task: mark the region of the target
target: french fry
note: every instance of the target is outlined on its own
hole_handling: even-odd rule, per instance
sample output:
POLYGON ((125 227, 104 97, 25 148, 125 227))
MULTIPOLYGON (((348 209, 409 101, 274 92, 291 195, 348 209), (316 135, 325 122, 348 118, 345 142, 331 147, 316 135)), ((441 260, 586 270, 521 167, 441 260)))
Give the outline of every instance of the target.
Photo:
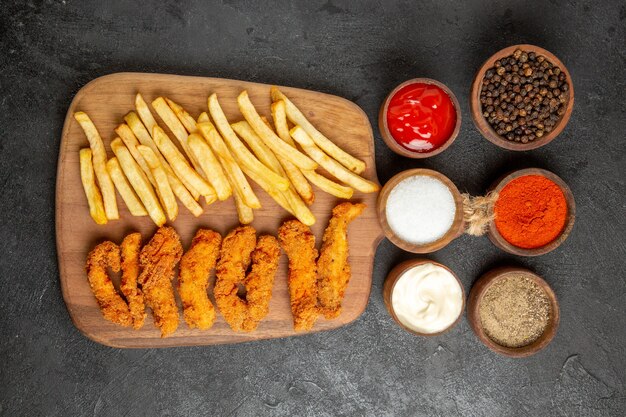
POLYGON ((287 121, 285 101, 280 100, 272 103, 270 107, 273 120, 277 135, 284 141, 294 148, 297 146, 289 134, 289 129, 287 121))
POLYGON ((237 99, 240 111, 251 126, 263 141, 269 148, 283 159, 288 160, 301 169, 313 169, 317 168, 317 163, 307 156, 303 154, 295 148, 290 146, 280 139, 262 120, 249 98, 247 91, 245 90, 239 94, 237 99))
POLYGON ((367 180, 359 176, 346 168, 320 150, 303 128, 298 125, 289 131, 292 138, 301 145, 305 152, 310 156, 332 175, 341 181, 358 190, 367 193, 379 191, 379 186, 375 183, 367 180))
POLYGON ((276 156, 268 146, 266 145, 252 128, 247 121, 242 121, 231 124, 232 129, 236 132, 238 136, 242 138, 252 151, 257 158, 267 167, 277 173, 282 175, 283 171, 279 161, 276 156))
POLYGON ((208 103, 209 110, 217 128, 233 154, 240 164, 246 166, 249 172, 252 172, 256 175, 252 178, 261 177, 268 183, 281 190, 286 190, 289 186, 289 180, 277 174, 262 164, 245 146, 233 131, 218 101, 216 94, 212 94, 209 98, 208 103))
POLYGON ((181 106, 168 98, 165 98, 166 102, 178 118, 189 134, 195 133, 197 131, 195 119, 181 106))
MULTIPOLYGON (((199 156, 194 151, 190 143, 193 134, 197 133, 196 121, 183 107, 169 99, 164 99, 182 124, 189 133, 187 140, 189 150, 191 153, 189 158, 194 158, 199 168, 197 172, 215 188, 223 185, 222 181, 227 183, 227 180, 220 168, 219 164, 212 154, 210 148, 208 148, 210 155, 203 151, 200 155, 206 159, 201 161, 199 156), (208 164, 206 158, 210 160, 212 155, 220 171, 215 171, 215 166, 208 164)), ((232 193, 226 188, 222 188, 216 191, 219 199, 223 200, 229 197, 232 193)), ((202 146, 197 143, 207 143, 198 135, 201 140, 196 142, 196 146, 202 146)), ((211 204, 212 201, 207 200, 207 204, 211 204)))
POLYGON ((208 180, 215 190, 219 200, 223 201, 229 198, 232 194, 232 188, 226 176, 220 163, 203 137, 195 133, 189 134, 189 146, 192 153, 206 174, 208 180))
MULTIPOLYGON (((168 162, 173 170, 179 178, 184 178, 203 196, 212 198, 212 201, 217 201, 217 196, 214 189, 189 165, 186 159, 166 134, 159 126, 155 126, 153 130, 152 136, 157 146, 168 162)), ((206 204, 210 204, 208 200, 206 204)))
POLYGON ((261 208, 260 202, 254 193, 240 166, 238 165, 220 134, 212 123, 210 122, 206 113, 202 113, 198 120, 197 126, 202 135, 210 146, 213 151, 217 156, 229 179, 234 190, 238 190, 240 197, 245 204, 251 208, 261 208))
POLYGON ((238 215, 239 222, 242 224, 250 224, 254 219, 253 209, 245 203, 245 198, 242 189, 248 197, 250 199, 260 207, 260 203, 252 190, 243 173, 232 157, 226 145, 214 126, 212 124, 207 113, 203 111, 198 118, 197 122, 198 129, 200 123, 204 123, 202 131, 208 136, 204 138, 208 142, 212 141, 221 151, 221 156, 213 149, 217 156, 222 166, 229 181, 232 185, 232 193, 238 215))
POLYGON ((153 186, 156 187, 157 185, 150 169, 147 163, 142 155, 137 148, 140 144, 130 127, 125 123, 120 125, 114 130, 122 140, 135 160, 137 162, 144 172, 153 186))
POLYGON ((199 217, 203 212, 202 208, 194 198, 183 184, 174 174, 167 171, 167 178, 171 188, 174 193, 183 204, 195 217, 199 217))
POLYGON ((139 145, 138 150, 148 165, 156 182, 156 192, 170 221, 174 221, 178 214, 178 205, 176 201, 172 190, 169 184, 166 173, 159 161, 158 158, 151 148, 143 145, 139 145))
POLYGON ((135 102, 136 109, 139 116, 135 113, 131 112, 125 116, 125 119, 143 146, 144 145, 150 147, 156 155, 167 174, 168 180, 173 192, 188 210, 196 217, 200 216, 203 212, 202 208, 197 202, 199 194, 191 185, 182 181, 176 176, 171 168, 158 149, 152 138, 150 132, 157 123, 142 96, 138 92, 135 102))
MULTIPOLYGON (((166 125, 174 135, 181 145, 185 154, 186 154, 195 170, 202 173, 200 166, 191 153, 188 144, 188 133, 176 115, 168 105, 163 97, 159 97, 152 102, 152 106, 166 125)), ((201 191, 197 190, 203 195, 201 191)))
POLYGON ((302 171, 303 175, 314 185, 323 191, 327 193, 336 197, 344 199, 348 199, 352 198, 354 190, 350 187, 344 186, 333 181, 316 172, 317 171, 302 171))
POLYGON ((92 161, 95 174, 102 195, 104 207, 107 219, 112 220, 119 219, 119 214, 117 206, 114 185, 106 168, 107 156, 104 144, 95 126, 87 114, 83 112, 77 112, 73 114, 78 123, 79 123, 88 139, 92 153, 92 161))
MULTIPOLYGON (((274 170, 289 179, 291 183, 291 187, 297 192, 307 205, 311 205, 314 201, 314 194, 312 188, 302 173, 300 169, 287 160, 283 159, 276 155, 264 145, 275 157, 274 159, 277 161, 282 168, 278 171, 274 170)), ((262 141, 246 121, 242 121, 242 126, 247 126, 247 128, 251 129, 255 137, 262 141)), ((262 121, 271 129, 273 129, 272 125, 268 119, 264 116, 261 116, 262 121)))
POLYGON ((197 120, 197 123, 203 123, 210 122, 210 119, 207 113, 206 112, 202 112, 199 116, 197 120))
POLYGON ((254 217, 253 210, 248 206, 244 203, 243 198, 240 194, 239 189, 233 189, 233 195, 238 215, 239 222, 242 224, 249 224, 253 221, 254 217))
MULTIPOLYGON (((254 181, 284 209, 294 216, 294 213, 289 203, 285 197, 282 191, 276 189, 269 183, 265 181, 265 179, 259 177, 254 181)), ((243 172, 250 177, 255 176, 247 167, 243 166, 242 167, 243 172)))
POLYGON ((130 212, 134 216, 146 216, 148 213, 128 182, 124 174, 116 157, 113 157, 107 161, 107 169, 115 186, 130 212))
POLYGON ((140 118, 147 132, 152 132, 153 128, 157 125, 157 123, 152 114, 147 104, 139 92, 135 99, 135 107, 140 118))
MULTIPOLYGON (((287 175, 295 189, 307 205, 311 205, 314 201, 315 197, 313 190, 300 169, 287 160, 279 158, 280 161, 287 175)), ((295 148, 295 144, 289 135, 284 103, 284 101, 276 102, 271 104, 271 111, 277 135, 284 141, 291 146, 295 148)))
POLYGON ((94 170, 92 160, 92 150, 89 148, 85 148, 80 150, 79 156, 80 164, 81 180, 88 202, 90 214, 93 220, 98 224, 105 224, 108 222, 105 211, 102 196, 98 187, 96 184, 94 170))
POLYGON ((111 141, 111 147, 117 158, 122 169, 128 180, 133 187, 139 198, 142 202, 152 220, 159 227, 166 223, 167 220, 159 202, 157 195, 139 166, 132 157, 132 156, 119 137, 111 141))
MULTIPOLYGON (((232 125, 232 127, 237 134, 244 139, 258 158, 262 162, 276 172, 285 176, 285 172, 277 157, 255 132, 249 124, 245 121, 241 121, 232 125)), ((299 220, 306 225, 310 226, 315 223, 315 218, 309 209, 300 198, 294 189, 291 187, 287 190, 281 192, 284 198, 291 209, 290 212, 299 220)))
POLYGON ((273 86, 270 91, 271 99, 275 102, 281 100, 285 102, 286 112, 288 118, 294 125, 298 125, 302 127, 312 139, 316 145, 329 155, 334 158, 351 171, 360 174, 365 170, 365 163, 346 152, 325 136, 314 127, 303 114, 277 87, 273 86))
MULTIPOLYGON (((142 145, 150 147, 157 156, 161 164, 164 168, 168 176, 168 180, 172 189, 181 202, 197 217, 202 213, 202 209, 196 201, 199 197, 199 193, 191 185, 181 181, 175 174, 163 156, 158 149, 152 137, 136 113, 130 112, 125 116, 125 120, 142 145), (193 201, 193 203, 190 202, 190 196, 193 201)), ((153 117, 146 106, 148 116, 153 117)))
POLYGON ((242 189, 260 206, 257 198, 240 168, 235 162, 226 145, 214 126, 211 122, 207 113, 203 111, 198 118, 197 122, 197 126, 201 133, 206 134, 205 139, 208 143, 213 142, 216 147, 221 150, 221 155, 212 147, 224 169, 227 177, 232 185, 233 197, 238 215, 239 222, 242 224, 250 224, 254 219, 253 209, 245 203, 245 197, 242 193, 242 189))
MULTIPOLYGON (((309 181, 325 192, 339 198, 350 199, 353 194, 353 189, 337 183, 319 174, 313 170, 301 170, 302 175, 309 181)), ((285 110, 285 104, 283 100, 280 100, 272 103, 271 107, 272 115, 278 136, 287 143, 294 147, 297 146, 290 135, 285 110)))

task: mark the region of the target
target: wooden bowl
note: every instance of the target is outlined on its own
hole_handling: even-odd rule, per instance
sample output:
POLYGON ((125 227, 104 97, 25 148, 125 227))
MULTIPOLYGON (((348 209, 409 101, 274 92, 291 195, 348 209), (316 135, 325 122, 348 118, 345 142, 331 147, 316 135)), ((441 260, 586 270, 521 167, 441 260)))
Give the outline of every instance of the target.
POLYGON ((427 78, 415 78, 402 83, 389 93, 380 108, 378 120, 379 128, 382 137, 384 141, 391 150, 400 155, 410 158, 418 159, 427 158, 439 154, 448 148, 454 141, 458 135, 460 130, 462 117, 458 100, 449 88, 443 84, 435 80, 427 78), (430 84, 439 87, 448 95, 452 102, 456 111, 456 121, 455 128, 446 142, 436 149, 430 152, 418 152, 407 149, 399 144, 393 137, 389 129, 387 121, 387 110, 392 97, 401 89, 408 85, 417 83, 430 84))
POLYGON ((492 270, 481 276, 471 289, 468 301, 467 310, 468 321, 473 330, 480 340, 490 349, 498 353, 506 356, 518 358, 532 355, 544 348, 551 342, 555 335, 559 324, 560 318, 559 307, 557 298, 550 286, 540 277, 531 271, 524 268, 508 267, 501 267, 492 270), (548 326, 542 335, 534 342, 526 346, 515 348, 503 346, 496 343, 488 337, 483 328, 479 313, 480 304, 487 290, 493 283, 511 273, 524 273, 542 288, 546 293, 550 301, 551 309, 551 316, 548 326))
POLYGON ((574 89, 571 76, 564 64, 552 53, 544 49, 537 46, 525 44, 511 46, 501 50, 487 59, 477 72, 471 85, 470 100, 470 106, 473 122, 482 135, 491 142, 503 148, 516 151, 525 151, 538 148, 547 144, 557 137, 563 130, 567 124, 572 113, 574 102, 574 89), (537 54, 545 56, 548 61, 557 66, 565 73, 569 89, 569 100, 564 114, 555 126, 553 130, 539 139, 526 143, 510 141, 500 136, 496 132, 489 124, 482 114, 480 99, 480 93, 482 86, 482 81, 487 70, 494 66, 495 61, 513 54, 516 49, 520 49, 525 52, 534 52, 537 54))
POLYGON ((541 247, 532 249, 527 249, 518 247, 508 242, 498 231, 494 219, 489 223, 488 236, 495 246, 509 253, 520 256, 537 256, 545 254, 555 249, 563 243, 569 235, 574 225, 576 214, 576 210, 574 197, 571 191, 567 185, 560 177, 549 171, 537 168, 529 168, 515 171, 514 171, 500 178, 489 190, 499 193, 510 181, 523 176, 530 175, 540 175, 556 183, 563 192, 566 200, 568 212, 565 226, 559 235, 551 242, 541 247))
POLYGON ((460 320, 463 314, 465 307, 465 291, 462 283, 454 272, 444 265, 428 259, 422 258, 418 258, 410 260, 404 261, 393 268, 388 275, 383 286, 383 300, 388 311, 396 323, 406 331, 415 335, 428 337, 441 335, 454 327, 460 320), (422 333, 409 328, 402 323, 398 318, 396 314, 391 301, 394 288, 399 278, 408 270, 412 268, 427 263, 431 263, 447 270, 455 277, 461 289, 463 302, 461 310, 456 320, 443 330, 435 333, 422 333))
POLYGON ((465 226, 463 216, 463 208, 462 197, 456 186, 444 175, 434 170, 418 168, 404 171, 391 178, 380 191, 377 202, 377 208, 379 221, 386 237, 397 246, 409 252, 422 254, 436 251, 444 247, 463 233, 465 226), (421 245, 407 242, 398 237, 389 226, 386 215, 386 208, 388 197, 391 192, 400 182, 409 177, 420 175, 429 176, 439 180, 447 186, 451 192, 453 196, 456 208, 455 217, 451 226, 444 236, 433 242, 421 245))

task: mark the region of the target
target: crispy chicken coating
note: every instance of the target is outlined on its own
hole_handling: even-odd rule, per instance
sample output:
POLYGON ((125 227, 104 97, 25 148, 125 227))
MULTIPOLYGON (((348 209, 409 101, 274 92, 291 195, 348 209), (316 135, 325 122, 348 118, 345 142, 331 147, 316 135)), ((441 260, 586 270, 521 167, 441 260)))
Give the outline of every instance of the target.
POLYGON ((117 292, 110 278, 107 273, 107 266, 117 273, 120 269, 120 251, 117 245, 109 241, 105 241, 94 248, 88 255, 86 265, 86 269, 89 283, 92 291, 99 305, 104 318, 114 323, 124 326, 132 326, 132 321, 131 314, 128 305, 117 292))
POLYGON ((208 329, 212 327, 215 321, 216 315, 215 309, 207 294, 210 273, 216 264, 222 239, 220 234, 214 231, 206 229, 199 229, 193 239, 190 247, 181 259, 178 283, 178 290, 183 306, 183 313, 185 321, 190 328, 208 329))
POLYGON ((122 272, 120 288, 127 301, 132 319, 132 325, 134 329, 140 329, 143 325, 146 317, 144 297, 142 291, 138 286, 137 280, 139 275, 139 255, 141 248, 142 237, 140 233, 133 233, 126 236, 120 245, 121 253, 121 266, 122 272))
POLYGON ((246 298, 248 306, 248 314, 243 323, 243 330, 250 331, 256 329, 260 321, 268 315, 269 311, 269 304, 272 294, 272 290, 280 256, 280 247, 276 238, 269 235, 263 235, 258 240, 256 247, 252 254, 252 264, 251 269, 245 280, 245 287, 247 291, 246 298))
POLYGON ((291 307, 294 320, 294 329, 298 331, 309 330, 313 327, 319 313, 317 302, 318 295, 316 271, 316 260, 318 253, 315 247, 315 237, 308 226, 296 220, 290 220, 282 224, 278 231, 279 240, 282 247, 289 259, 289 268, 288 279, 291 307))
POLYGON ((236 331, 250 331, 256 329, 260 320, 266 316, 269 310, 269 302, 271 297, 273 284, 280 254, 280 248, 275 238, 271 236, 262 236, 257 243, 255 229, 250 226, 242 226, 233 230, 224 238, 220 254, 220 258, 216 268, 216 282, 214 290, 215 299, 220 311, 231 328, 236 331), (250 272, 246 277, 246 272, 252 263, 250 272), (238 295, 243 288, 245 296, 238 295))
POLYGON ((140 256, 140 263, 142 270, 138 280, 142 287, 146 303, 152 310, 156 326, 160 328, 162 337, 167 337, 177 329, 179 321, 179 315, 172 284, 174 276, 174 270, 182 255, 182 247, 179 236, 172 227, 161 227, 141 251, 140 256))
POLYGON ((351 270, 348 261, 349 246, 347 238, 347 231, 349 223, 361 214, 367 205, 360 203, 355 204, 346 202, 338 205, 333 209, 331 218, 323 236, 323 241, 317 265, 318 304, 321 312, 328 320, 339 316, 341 309, 341 303, 351 276, 351 270))

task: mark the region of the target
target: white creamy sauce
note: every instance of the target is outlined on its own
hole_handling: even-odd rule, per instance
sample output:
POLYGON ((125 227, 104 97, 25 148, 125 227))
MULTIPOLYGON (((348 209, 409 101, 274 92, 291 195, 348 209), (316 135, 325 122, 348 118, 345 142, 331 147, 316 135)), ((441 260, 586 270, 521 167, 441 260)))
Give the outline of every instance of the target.
POLYGON ((391 298, 392 305, 398 320, 408 328, 418 332, 427 334, 440 332, 453 324, 462 312, 463 300, 463 291, 457 280, 446 268, 430 263, 426 263, 407 270, 398 279, 394 287, 391 298))

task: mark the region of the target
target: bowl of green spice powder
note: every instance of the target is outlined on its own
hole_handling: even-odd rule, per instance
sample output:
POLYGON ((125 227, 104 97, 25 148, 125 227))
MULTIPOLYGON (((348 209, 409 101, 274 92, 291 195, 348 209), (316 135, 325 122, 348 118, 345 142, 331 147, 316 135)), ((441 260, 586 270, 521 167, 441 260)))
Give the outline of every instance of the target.
POLYGON ((559 322, 559 310, 557 298, 548 284, 540 277, 525 268, 504 267, 492 270, 481 277, 474 285, 470 293, 468 303, 468 319, 472 328, 481 341, 488 347, 499 354, 512 357, 525 357, 536 353, 548 345, 556 334, 559 322))

